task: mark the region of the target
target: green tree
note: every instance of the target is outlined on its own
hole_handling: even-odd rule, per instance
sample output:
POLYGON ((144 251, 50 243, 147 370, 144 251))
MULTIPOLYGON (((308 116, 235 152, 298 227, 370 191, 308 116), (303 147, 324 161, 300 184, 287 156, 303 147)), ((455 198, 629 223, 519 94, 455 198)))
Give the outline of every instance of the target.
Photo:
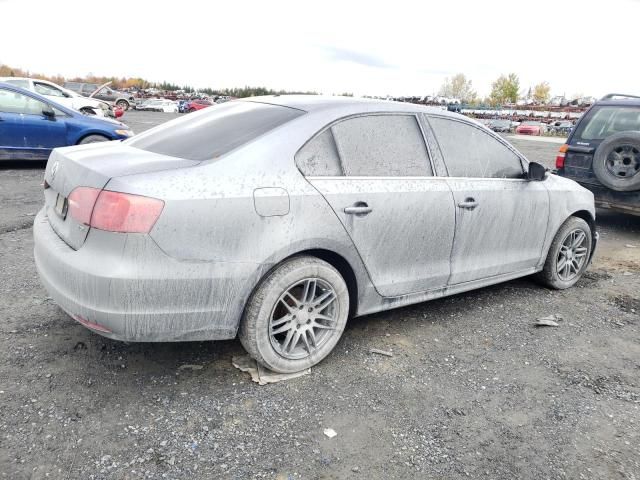
POLYGON ((472 85, 472 81, 467 79, 465 75, 461 73, 459 73, 450 78, 447 76, 439 91, 439 95, 441 96, 459 99, 464 102, 471 103, 475 101, 477 94, 472 85))
POLYGON ((533 93, 533 99, 540 103, 545 103, 549 101, 550 95, 550 84, 546 81, 544 81, 534 86, 533 93))
POLYGON ((507 75, 501 75, 492 85, 492 90, 490 95, 491 103, 494 104, 515 103, 518 99, 518 95, 520 88, 520 82, 518 77, 514 72, 507 75))

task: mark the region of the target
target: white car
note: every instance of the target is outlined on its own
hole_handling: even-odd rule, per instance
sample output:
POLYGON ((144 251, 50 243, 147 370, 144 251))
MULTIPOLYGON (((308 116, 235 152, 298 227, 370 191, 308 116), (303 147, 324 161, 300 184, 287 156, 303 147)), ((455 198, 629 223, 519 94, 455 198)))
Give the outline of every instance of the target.
POLYGON ((46 80, 21 77, 0 77, 0 81, 29 90, 44 96, 66 107, 71 108, 87 115, 94 115, 104 117, 114 117, 112 108, 108 103, 92 98, 84 97, 70 90, 64 88, 52 82, 46 80))
POLYGON ((135 106, 136 110, 153 111, 169 113, 178 113, 178 106, 177 102, 171 100, 163 99, 149 99, 135 106))

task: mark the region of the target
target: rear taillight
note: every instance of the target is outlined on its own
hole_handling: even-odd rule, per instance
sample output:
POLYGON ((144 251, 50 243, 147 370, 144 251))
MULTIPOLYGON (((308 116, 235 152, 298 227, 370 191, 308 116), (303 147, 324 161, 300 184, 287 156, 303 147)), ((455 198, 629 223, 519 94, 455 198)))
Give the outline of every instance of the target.
POLYGON ((101 191, 100 189, 85 187, 77 187, 72 191, 68 197, 68 213, 77 221, 82 224, 90 225, 92 212, 97 199, 101 191))
POLYGON ((164 205, 162 200, 142 196, 102 190, 96 201, 91 219, 91 227, 112 232, 133 233, 148 233, 153 227, 162 212, 164 205))
POLYGON ((556 160, 556 169, 560 169, 564 168, 565 156, 566 153, 568 149, 568 144, 567 146, 566 144, 561 146, 557 155, 556 160))
POLYGON ((152 228, 162 212, 164 205, 162 200, 136 195, 97 189, 88 187, 78 187, 72 191, 68 198, 68 212, 77 222, 102 230, 124 233, 148 233, 152 228))

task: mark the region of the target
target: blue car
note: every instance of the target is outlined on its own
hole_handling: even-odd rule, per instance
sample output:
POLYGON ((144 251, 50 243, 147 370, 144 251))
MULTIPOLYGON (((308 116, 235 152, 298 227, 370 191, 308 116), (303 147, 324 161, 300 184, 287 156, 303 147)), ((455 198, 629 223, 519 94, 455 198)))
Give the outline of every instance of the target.
POLYGON ((46 160, 53 148, 102 141, 126 139, 134 134, 126 124, 112 120, 86 116, 52 101, 36 93, 5 83, 0 83, 0 160, 46 160))

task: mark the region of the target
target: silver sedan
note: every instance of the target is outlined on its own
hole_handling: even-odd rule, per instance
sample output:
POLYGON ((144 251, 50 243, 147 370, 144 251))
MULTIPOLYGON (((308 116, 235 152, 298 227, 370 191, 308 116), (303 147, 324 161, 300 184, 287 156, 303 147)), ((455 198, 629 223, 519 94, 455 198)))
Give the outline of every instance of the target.
POLYGON ((246 350, 258 361, 278 373, 298 371, 320 362, 336 345, 349 318, 416 303, 534 274, 550 288, 565 289, 576 283, 589 264, 597 240, 593 194, 569 180, 547 173, 541 165, 529 162, 502 138, 464 116, 409 104, 311 96, 274 96, 228 102, 164 124, 128 140, 56 149, 51 155, 45 172, 45 205, 34 222, 35 258, 41 280, 55 301, 76 321, 109 338, 130 341, 169 341, 233 339, 237 334, 246 350))

